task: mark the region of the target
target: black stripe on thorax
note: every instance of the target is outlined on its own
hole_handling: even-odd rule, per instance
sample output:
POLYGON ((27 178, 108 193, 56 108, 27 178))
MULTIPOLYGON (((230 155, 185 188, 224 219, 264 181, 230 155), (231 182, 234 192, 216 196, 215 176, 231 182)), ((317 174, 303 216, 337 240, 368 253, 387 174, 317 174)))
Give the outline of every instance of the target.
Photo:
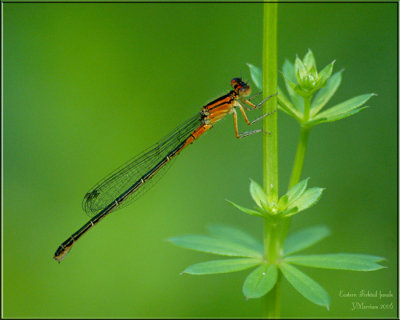
POLYGON ((220 101, 222 102, 219 103, 207 110, 211 110, 217 107, 227 103, 226 101, 223 101, 221 100, 227 99, 225 98, 231 97, 230 102, 233 100, 234 100, 233 95, 235 93, 234 89, 227 94, 216 99, 207 104, 204 108, 208 108, 207 107, 216 103, 220 101))

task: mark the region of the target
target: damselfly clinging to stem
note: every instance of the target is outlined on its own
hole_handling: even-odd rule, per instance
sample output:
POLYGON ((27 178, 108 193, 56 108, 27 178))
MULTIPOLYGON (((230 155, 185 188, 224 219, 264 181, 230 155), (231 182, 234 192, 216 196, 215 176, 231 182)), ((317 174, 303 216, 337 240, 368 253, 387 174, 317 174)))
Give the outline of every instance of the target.
POLYGON ((134 158, 107 176, 97 184, 85 195, 82 205, 85 212, 92 217, 87 223, 60 245, 54 255, 54 259, 62 261, 73 245, 78 239, 107 215, 113 211, 126 205, 134 200, 154 183, 153 177, 184 149, 207 131, 211 129, 215 123, 219 121, 229 114, 233 115, 235 134, 237 138, 242 138, 262 131, 262 129, 239 133, 237 121, 237 108, 241 113, 249 126, 270 114, 269 112, 250 122, 247 117, 244 108, 248 110, 254 110, 258 108, 272 96, 268 97, 256 105, 249 101, 253 98, 247 99, 251 92, 251 87, 240 78, 234 78, 231 82, 232 90, 225 95, 209 103, 201 109, 201 112, 185 122, 157 143, 134 158))

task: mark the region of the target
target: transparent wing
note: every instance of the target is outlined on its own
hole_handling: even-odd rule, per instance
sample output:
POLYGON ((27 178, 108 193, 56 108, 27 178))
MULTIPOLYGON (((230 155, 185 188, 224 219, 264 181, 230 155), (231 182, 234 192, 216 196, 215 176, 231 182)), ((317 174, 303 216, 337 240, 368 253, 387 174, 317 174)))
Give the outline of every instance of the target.
MULTIPOLYGON (((201 124, 201 116, 199 112, 193 117, 182 124, 158 142, 133 158, 105 177, 87 192, 82 203, 83 210, 90 216, 94 216, 114 201, 160 162, 164 158, 170 154, 173 150, 189 137, 192 132, 201 124)), ((126 206, 136 199, 146 191, 150 189, 155 183, 166 171, 171 161, 169 161, 156 175, 140 186, 138 190, 129 195, 124 201, 119 204, 115 210, 126 206)))

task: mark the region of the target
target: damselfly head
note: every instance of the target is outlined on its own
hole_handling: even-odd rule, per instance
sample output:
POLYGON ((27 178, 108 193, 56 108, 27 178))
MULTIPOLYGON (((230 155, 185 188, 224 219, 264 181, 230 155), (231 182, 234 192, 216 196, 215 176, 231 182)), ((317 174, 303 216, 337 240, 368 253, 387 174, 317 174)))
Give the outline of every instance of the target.
POLYGON ((241 85, 239 84, 243 82, 241 78, 234 78, 231 80, 231 84, 232 88, 236 89, 234 88, 239 85, 241 85))
POLYGON ((232 87, 239 95, 244 97, 250 95, 251 91, 251 87, 240 78, 233 78, 231 81, 231 85, 232 87))

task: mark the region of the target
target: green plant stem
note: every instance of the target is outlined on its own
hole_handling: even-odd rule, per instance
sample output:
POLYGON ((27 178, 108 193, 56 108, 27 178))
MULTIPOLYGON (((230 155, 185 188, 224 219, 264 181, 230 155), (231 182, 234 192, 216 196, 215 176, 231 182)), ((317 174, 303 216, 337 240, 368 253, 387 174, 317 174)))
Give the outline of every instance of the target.
MULTIPOLYGON (((300 137, 298 145, 294 163, 291 177, 289 185, 289 189, 296 185, 300 180, 303 167, 308 140, 310 129, 309 127, 302 126, 301 128, 300 137)), ((303 123, 308 122, 310 114, 311 96, 307 97, 304 97, 304 114, 303 123)))
POLYGON ((311 101, 312 95, 311 95, 307 97, 303 97, 304 101, 304 117, 303 122, 305 122, 309 120, 310 116, 310 111, 311 101))
MULTIPOLYGON (((277 111, 277 97, 273 96, 264 106, 264 113, 275 112, 263 120, 263 130, 272 134, 263 134, 263 178, 264 188, 268 197, 268 202, 277 204, 278 200, 278 143, 277 111)), ((273 94, 277 92, 277 3, 264 3, 264 9, 263 40, 263 91, 264 97, 273 94)), ((280 229, 278 225, 272 223, 269 219, 265 219, 264 224, 264 245, 265 257, 269 263, 275 263, 279 258, 281 250, 281 246, 279 233, 280 229)), ((274 287, 264 298, 264 316, 268 318, 279 318, 281 282, 279 280, 274 287)))
POLYGON ((271 221, 270 219, 266 218, 264 221, 265 238, 264 241, 264 253, 268 263, 275 264, 280 258, 281 249, 280 238, 280 229, 281 223, 277 224, 271 221))
MULTIPOLYGON (((300 136, 297 148, 295 159, 289 184, 289 189, 296 185, 300 181, 307 147, 309 135, 311 128, 302 126, 300 132, 300 136)), ((310 113, 311 97, 304 97, 304 122, 308 121, 310 113)), ((288 218, 283 221, 282 232, 282 238, 281 240, 284 244, 291 222, 292 218, 288 218)))
POLYGON ((264 317, 271 319, 275 319, 279 318, 280 310, 281 289, 281 284, 282 276, 280 272, 278 274, 278 278, 276 283, 274 289, 276 293, 273 295, 268 295, 268 294, 264 297, 265 305, 269 305, 272 307, 270 308, 265 310, 264 315, 264 317))
MULTIPOLYGON (((277 203, 278 199, 278 135, 277 120, 278 116, 277 107, 277 97, 274 96, 264 104, 263 113, 269 113, 274 112, 269 116, 264 118, 263 123, 263 130, 271 134, 263 134, 263 161, 264 165, 263 170, 264 180, 263 178, 264 187, 270 201, 277 203)), ((277 3, 264 3, 264 28, 263 51, 263 92, 264 98, 269 95, 273 94, 277 92, 277 3)))
POLYGON ((289 189, 296 185, 300 180, 304 163, 305 155, 309 136, 310 128, 306 128, 302 127, 300 132, 300 136, 297 148, 297 150, 293 167, 292 172, 292 173, 289 185, 289 189))

